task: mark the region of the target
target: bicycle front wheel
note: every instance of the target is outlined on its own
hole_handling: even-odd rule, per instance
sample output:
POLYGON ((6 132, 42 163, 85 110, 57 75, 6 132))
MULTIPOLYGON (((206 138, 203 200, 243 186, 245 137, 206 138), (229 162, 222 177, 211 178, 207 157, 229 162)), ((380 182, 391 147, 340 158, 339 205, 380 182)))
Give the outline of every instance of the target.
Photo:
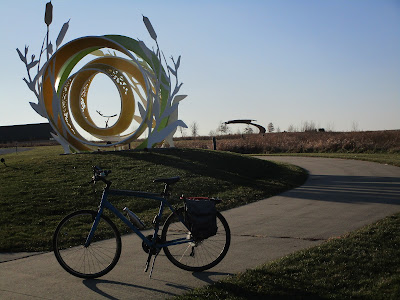
POLYGON ((179 239, 185 240, 185 238, 188 242, 181 244, 173 245, 163 248, 167 257, 173 264, 182 269, 196 272, 203 271, 211 268, 218 264, 225 256, 229 248, 231 237, 230 230, 227 222, 223 216, 217 211, 217 223, 218 229, 217 234, 201 241, 188 241, 192 239, 191 234, 183 223, 179 221, 178 215, 183 216, 184 212, 184 208, 179 208, 176 212, 171 214, 167 219, 162 230, 162 240, 167 243, 175 241, 179 239))
POLYGON ((81 210, 73 213, 65 217, 59 224, 55 231, 53 238, 53 250, 58 261, 63 268, 72 275, 83 278, 96 278, 102 276, 111 271, 118 261, 121 253, 121 240, 119 232, 113 222, 107 217, 102 215, 99 221, 98 225, 91 242, 88 248, 84 246, 97 214, 97 211, 85 210, 81 210))

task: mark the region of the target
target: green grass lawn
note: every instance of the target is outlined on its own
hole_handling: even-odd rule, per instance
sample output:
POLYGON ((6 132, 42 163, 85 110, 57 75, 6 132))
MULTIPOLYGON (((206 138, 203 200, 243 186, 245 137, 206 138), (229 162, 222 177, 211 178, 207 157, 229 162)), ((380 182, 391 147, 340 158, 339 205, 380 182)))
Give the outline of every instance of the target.
MULTIPOLYGON (((0 163, 0 251, 6 252, 50 250, 53 231, 64 215, 79 209, 97 209, 103 185, 96 184, 95 191, 88 183, 92 175, 91 166, 96 165, 113 171, 108 178, 113 181, 113 188, 133 189, 151 192, 162 192, 162 184, 153 184, 153 179, 161 177, 180 176, 182 180, 174 186, 172 203, 180 206, 179 196, 183 194, 187 196, 216 196, 224 200, 218 209, 227 209, 265 198, 302 184, 306 178, 306 172, 298 167, 264 161, 249 157, 216 151, 179 149, 155 149, 148 151, 104 152, 68 155, 59 155, 63 152, 61 146, 48 146, 14 154, 3 155, 7 167, 0 163)), ((159 202, 146 199, 114 197, 109 199, 120 211, 126 206, 136 213, 148 226, 151 222, 158 209, 159 202)), ((114 218, 121 232, 125 232, 127 228, 114 218)))
POLYGON ((265 264, 255 269, 243 272, 209 286, 195 290, 173 299, 310 299, 400 299, 400 213, 386 218, 372 225, 367 226, 362 229, 339 238, 332 239, 318 246, 305 250, 300 251, 273 262, 265 264))

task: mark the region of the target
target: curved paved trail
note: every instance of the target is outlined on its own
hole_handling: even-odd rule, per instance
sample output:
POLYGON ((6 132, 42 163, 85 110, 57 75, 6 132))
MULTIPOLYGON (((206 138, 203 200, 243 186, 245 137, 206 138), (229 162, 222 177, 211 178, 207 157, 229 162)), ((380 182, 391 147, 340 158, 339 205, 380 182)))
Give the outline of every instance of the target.
POLYGON ((0 155, 5 154, 16 153, 24 151, 27 151, 32 149, 34 148, 30 148, 20 147, 18 148, 13 147, 9 148, 0 148, 0 155))
POLYGON ((164 299, 184 292, 189 289, 207 284, 232 274, 248 269, 298 250, 316 245, 330 238, 359 228, 400 210, 400 168, 368 162, 332 159, 289 157, 264 157, 259 158, 287 162, 301 166, 309 171, 310 177, 303 186, 274 197, 224 212, 232 231, 232 244, 226 258, 218 265, 207 272, 193 273, 181 270, 172 265, 162 253, 157 260, 152 280, 142 272, 146 257, 137 238, 133 236, 123 236, 123 249, 119 263, 110 273, 97 280, 82 280, 67 274, 57 263, 52 252, 6 262, 0 263, 0 299, 164 299))

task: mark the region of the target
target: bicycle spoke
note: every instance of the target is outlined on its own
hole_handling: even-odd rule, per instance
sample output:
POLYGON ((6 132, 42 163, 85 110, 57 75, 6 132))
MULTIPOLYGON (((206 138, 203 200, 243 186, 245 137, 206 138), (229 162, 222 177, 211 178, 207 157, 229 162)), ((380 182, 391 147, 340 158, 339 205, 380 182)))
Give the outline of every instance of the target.
MULTIPOLYGON (((225 220, 218 212, 217 216, 218 224, 217 222, 218 229, 217 234, 201 241, 193 241, 190 234, 185 226, 177 218, 176 214, 172 214, 167 220, 163 229, 162 238, 168 243, 180 239, 188 239, 188 244, 184 244, 172 245, 164 248, 164 252, 169 260, 180 268, 191 271, 200 271, 208 269, 219 263, 225 255, 229 247, 230 241, 230 230, 225 220)), ((183 207, 178 213, 183 214, 183 207)))
POLYGON ((179 261, 181 261, 185 255, 187 251, 191 246, 189 244, 186 248, 186 249, 182 255, 179 261))
POLYGON ((93 211, 79 211, 66 217, 58 226, 55 233, 53 242, 55 255, 57 259, 63 268, 75 276, 86 278, 94 278, 105 274, 111 270, 115 265, 119 258, 121 250, 121 243, 119 234, 114 224, 102 215, 93 236, 92 241, 88 247, 81 246, 85 243, 86 238, 92 227, 94 216, 98 213, 93 211))

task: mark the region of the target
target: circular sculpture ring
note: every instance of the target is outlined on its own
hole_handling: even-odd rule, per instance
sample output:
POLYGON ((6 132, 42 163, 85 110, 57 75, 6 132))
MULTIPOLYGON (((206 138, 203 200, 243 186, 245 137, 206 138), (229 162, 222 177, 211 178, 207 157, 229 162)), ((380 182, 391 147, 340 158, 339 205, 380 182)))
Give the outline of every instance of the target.
MULTIPOLYGON (((128 143, 136 139, 143 133, 152 114, 152 101, 147 101, 146 113, 145 118, 141 118, 139 128, 133 132, 123 135, 130 125, 134 115, 135 105, 133 93, 129 82, 124 73, 145 89, 147 100, 154 91, 154 84, 137 59, 130 51, 134 52, 146 62, 146 57, 137 41, 127 37, 117 36, 108 36, 106 37, 86 37, 74 40, 60 48, 50 59, 44 72, 43 89, 43 97, 46 110, 49 120, 67 142, 79 151, 90 150, 90 146, 97 147, 101 144, 88 141, 80 134, 71 119, 70 113, 79 127, 96 138, 105 141, 114 141, 111 146, 123 143, 128 143), (100 128, 96 126, 91 117, 87 108, 87 92, 94 76, 100 72, 111 78, 118 89, 121 97, 121 112, 118 120, 111 128, 100 128), (113 56, 107 56, 95 59, 84 66, 81 70, 69 77, 71 71, 77 63, 89 54, 101 48, 107 48, 117 50, 132 59, 130 60, 113 56), (54 97, 55 91, 59 97, 54 97)), ((162 85, 160 101, 161 107, 165 106, 168 99, 168 92, 162 85)), ((162 68, 161 73, 167 78, 162 68)), ((165 128, 166 123, 158 129, 165 128)), ((158 63, 156 67, 161 67, 158 63)))

